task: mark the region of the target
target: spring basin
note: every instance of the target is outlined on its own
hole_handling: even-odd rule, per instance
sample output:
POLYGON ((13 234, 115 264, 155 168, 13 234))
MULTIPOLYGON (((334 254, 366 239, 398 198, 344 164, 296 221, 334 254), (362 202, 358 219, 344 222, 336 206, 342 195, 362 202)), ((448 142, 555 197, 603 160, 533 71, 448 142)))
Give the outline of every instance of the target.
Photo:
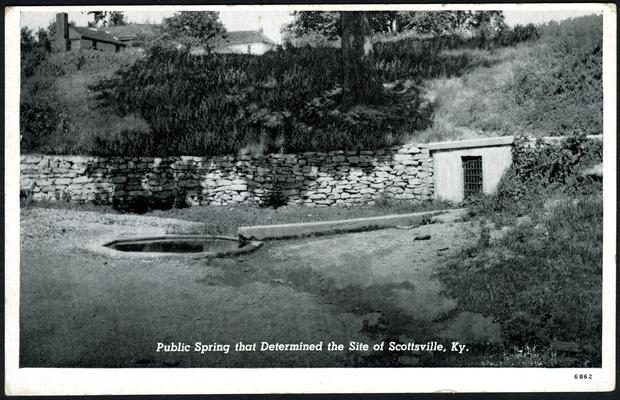
POLYGON ((103 246, 111 250, 119 255, 147 256, 185 256, 208 257, 227 257, 250 252, 259 248, 263 243, 255 240, 246 240, 239 238, 221 236, 199 235, 166 235, 162 236, 117 239, 104 243, 103 246))

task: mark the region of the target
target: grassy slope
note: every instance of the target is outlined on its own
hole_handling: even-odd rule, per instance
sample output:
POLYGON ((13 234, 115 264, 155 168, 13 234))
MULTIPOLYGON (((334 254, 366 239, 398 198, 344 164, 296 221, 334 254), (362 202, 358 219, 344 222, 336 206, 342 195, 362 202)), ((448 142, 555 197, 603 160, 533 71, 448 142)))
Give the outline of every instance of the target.
POLYGON ((490 50, 477 50, 465 49, 442 52, 452 57, 465 53, 472 62, 472 68, 461 76, 427 78, 423 84, 427 96, 433 103, 434 115, 433 126, 425 131, 412 134, 411 141, 435 141, 490 136, 512 135, 522 133, 533 136, 557 136, 579 131, 589 134, 600 134, 602 130, 602 19, 594 15, 539 26, 543 36, 535 42, 525 42, 512 47, 507 47, 490 50))
POLYGON ((509 89, 513 82, 515 69, 527 61, 532 44, 524 43, 517 46, 490 50, 461 50, 471 53, 478 53, 478 57, 486 57, 494 61, 495 65, 488 67, 479 67, 468 73, 459 77, 429 79, 424 82, 425 94, 434 104, 434 119, 432 127, 424 131, 415 133, 410 140, 426 142, 461 139, 512 134, 522 129, 519 124, 517 107, 509 89))
POLYGON ((123 129, 135 128, 147 131, 149 127, 144 120, 133 115, 122 117, 108 108, 97 108, 97 100, 89 87, 100 80, 112 77, 116 70, 132 64, 141 55, 136 50, 129 50, 113 54, 109 53, 85 50, 66 53, 51 54, 34 76, 22 79, 21 96, 21 103, 49 103, 55 106, 54 111, 57 115, 58 123, 65 126, 64 134, 45 138, 41 150, 45 152, 51 150, 58 154, 69 153, 76 148, 89 148, 95 136, 115 136, 123 129))

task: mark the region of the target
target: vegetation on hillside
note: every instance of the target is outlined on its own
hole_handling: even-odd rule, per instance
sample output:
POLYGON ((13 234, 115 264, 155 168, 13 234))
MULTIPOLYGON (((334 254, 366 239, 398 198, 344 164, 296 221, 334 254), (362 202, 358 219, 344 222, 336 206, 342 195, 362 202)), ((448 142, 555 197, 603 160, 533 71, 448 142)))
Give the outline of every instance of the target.
POLYGON ((113 75, 115 70, 123 66, 132 65, 140 55, 134 49, 117 53, 108 53, 92 51, 82 51, 51 54, 40 60, 33 75, 21 79, 20 118, 21 148, 23 152, 35 152, 55 154, 92 154, 96 135, 114 136, 124 129, 148 131, 148 126, 144 120, 134 115, 119 116, 114 110, 103 108, 95 108, 96 102, 89 86, 102 79, 113 75))
POLYGON ((537 41, 487 51, 473 50, 454 50, 447 52, 455 56, 462 53, 485 58, 486 64, 461 76, 445 76, 427 80, 423 84, 427 97, 433 101, 435 115, 432 128, 412 136, 412 140, 444 140, 485 136, 513 135, 521 133, 533 136, 556 136, 574 133, 602 134, 603 91, 602 82, 602 16, 586 16, 556 23, 552 22, 539 27, 540 37, 537 41))
MULTIPOLYGON (((259 151, 284 152, 343 149, 368 149, 409 141, 433 141, 475 136, 493 136, 523 132, 532 135, 564 135, 573 132, 600 133, 602 129, 602 18, 591 16, 535 27, 518 27, 504 31, 491 42, 455 34, 425 36, 414 32, 376 37, 374 47, 375 70, 387 91, 386 103, 378 106, 357 106, 349 110, 341 107, 342 87, 342 68, 339 49, 330 48, 307 48, 278 50, 261 56, 227 55, 191 56, 186 49, 175 50, 165 46, 155 46, 142 57, 136 52, 91 54, 87 51, 38 56, 23 45, 22 59, 30 57, 34 62, 23 62, 21 124, 22 152, 96 154, 222 154, 249 148, 259 151)), ((37 42, 31 34, 30 45, 37 42)))

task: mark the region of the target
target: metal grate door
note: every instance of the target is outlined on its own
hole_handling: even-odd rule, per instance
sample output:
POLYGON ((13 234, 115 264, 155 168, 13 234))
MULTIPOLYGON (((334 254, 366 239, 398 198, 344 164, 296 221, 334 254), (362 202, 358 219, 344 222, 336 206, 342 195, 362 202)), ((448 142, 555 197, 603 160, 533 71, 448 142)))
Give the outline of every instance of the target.
POLYGON ((462 160, 464 176, 464 196, 467 200, 470 196, 482 193, 483 188, 482 161, 482 156, 463 156, 462 160))

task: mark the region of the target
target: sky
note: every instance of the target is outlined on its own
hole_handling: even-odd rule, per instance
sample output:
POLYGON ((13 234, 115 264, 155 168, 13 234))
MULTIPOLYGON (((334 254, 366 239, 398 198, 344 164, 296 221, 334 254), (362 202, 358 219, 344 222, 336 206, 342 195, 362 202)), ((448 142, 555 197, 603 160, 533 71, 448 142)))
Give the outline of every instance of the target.
MULTIPOLYGON (((274 10, 244 10, 242 11, 220 11, 220 17, 228 31, 247 30, 257 30, 262 27, 265 35, 277 43, 281 43, 280 27, 291 20, 290 11, 274 10)), ((591 14, 596 11, 573 9, 569 10, 539 11, 504 10, 506 23, 510 26, 517 24, 538 23, 543 23, 553 20, 557 21, 573 17, 591 14)), ((36 31, 40 28, 48 26, 55 18, 55 11, 21 11, 21 26, 26 26, 36 31)), ((125 11, 128 21, 136 23, 159 23, 164 18, 173 15, 175 11, 125 11)), ((69 20, 74 22, 79 26, 85 26, 92 17, 83 12, 69 12, 69 20)))

